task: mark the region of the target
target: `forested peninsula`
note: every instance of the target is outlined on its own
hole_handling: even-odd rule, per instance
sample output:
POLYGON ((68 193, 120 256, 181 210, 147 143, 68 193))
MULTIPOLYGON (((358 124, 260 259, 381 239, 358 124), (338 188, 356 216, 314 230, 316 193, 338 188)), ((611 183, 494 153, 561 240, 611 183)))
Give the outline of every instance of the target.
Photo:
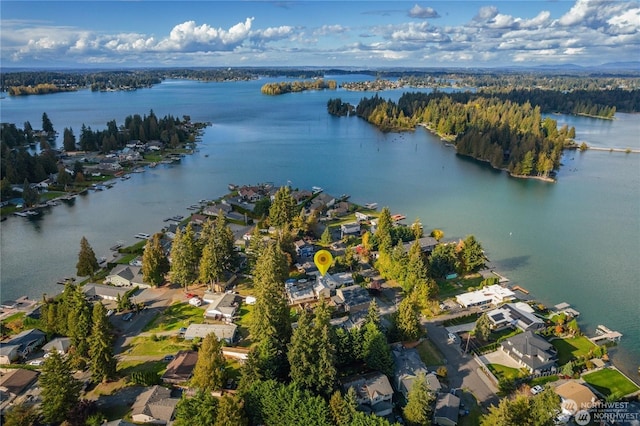
POLYGON ((577 148, 575 141, 575 129, 565 126, 558 128, 556 120, 541 117, 543 112, 561 112, 611 118, 617 109, 632 112, 640 111, 640 91, 620 89, 563 93, 558 91, 514 89, 501 91, 491 90, 472 92, 445 93, 436 91, 432 93, 404 93, 397 103, 380 97, 363 98, 355 108, 339 99, 330 99, 327 104, 328 112, 333 115, 349 115, 353 112, 384 132, 413 130, 418 126, 424 126, 455 146, 458 154, 487 162, 494 168, 507 171, 514 177, 534 177, 546 180, 553 180, 554 173, 559 169, 562 150, 568 148, 577 148))

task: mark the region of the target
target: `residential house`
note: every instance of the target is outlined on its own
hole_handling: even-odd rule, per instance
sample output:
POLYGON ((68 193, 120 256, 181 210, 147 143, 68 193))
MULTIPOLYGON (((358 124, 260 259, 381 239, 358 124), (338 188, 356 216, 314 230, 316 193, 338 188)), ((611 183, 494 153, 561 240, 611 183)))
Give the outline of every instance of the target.
POLYGON ((596 395, 585 385, 572 380, 564 383, 554 388, 555 393, 559 395, 561 399, 561 405, 562 413, 569 416, 575 415, 578 411, 583 410, 589 411, 591 409, 596 407, 600 402, 596 395))
MULTIPOLYGON (((428 253, 432 252, 438 244, 438 242, 435 238, 428 236, 420 238, 417 240, 423 252, 428 253)), ((405 251, 409 251, 410 247, 413 245, 414 241, 410 241, 403 244, 405 251)))
POLYGON ((0 364, 9 364, 18 359, 19 355, 18 351, 20 347, 19 345, 13 345, 1 343, 0 346, 0 364))
POLYGON ((360 233, 361 227, 359 222, 350 222, 352 223, 348 223, 340 225, 341 237, 342 238, 349 235, 359 235, 360 233))
POLYGON ((360 222, 364 222, 368 221, 371 217, 371 216, 365 213, 359 212, 355 212, 355 216, 357 221, 360 222))
POLYGON ((186 383, 191 377, 198 358, 198 351, 179 351, 173 360, 168 364, 166 372, 162 376, 163 383, 170 385, 181 385, 186 383))
POLYGON ((204 317, 231 322, 239 307, 239 301, 236 295, 232 293, 219 293, 205 292, 203 296, 203 301, 209 304, 209 306, 204 313, 204 317))
POLYGON ((28 329, 14 336, 9 340, 3 343, 1 346, 17 346, 17 353, 19 357, 23 357, 34 351, 36 349, 44 344, 46 340, 46 333, 38 329, 28 329))
POLYGON ((520 302, 506 304, 486 313, 491 323, 491 328, 495 331, 499 331, 509 327, 517 328, 523 331, 532 330, 534 331, 545 327, 545 322, 540 318, 535 315, 532 307, 526 303, 520 302))
POLYGON ((223 340, 228 344, 232 344, 235 340, 237 332, 237 325, 233 324, 190 324, 184 334, 184 340, 192 340, 196 338, 202 339, 211 333, 215 334, 218 339, 222 341, 223 340))
POLYGON ((450 393, 445 393, 437 397, 434 412, 433 424, 443 426, 456 426, 458 423, 458 418, 460 406, 460 398, 450 393))
POLYGON ((254 203, 260 200, 262 197, 261 191, 259 187, 247 186, 243 186, 237 191, 242 199, 249 202, 254 203))
POLYGON ((302 240, 298 240, 294 242, 297 257, 310 257, 314 255, 315 249, 313 245, 306 242, 306 241, 302 240))
POLYGON ((307 190, 296 190, 291 192, 291 197, 295 200, 297 204, 299 204, 307 200, 312 197, 313 193, 307 190))
POLYGON ((334 203, 333 208, 327 212, 329 217, 338 217, 346 215, 349 213, 350 204, 345 201, 342 201, 334 203))
POLYGON ((136 399, 132 407, 131 418, 134 423, 139 423, 163 425, 170 424, 173 419, 175 408, 179 400, 176 398, 171 398, 171 393, 170 389, 157 385, 151 387, 139 395, 136 399))
POLYGON ((415 380, 419 374, 428 375, 427 367, 421 359, 418 352, 415 348, 406 348, 401 345, 395 345, 392 349, 392 353, 394 360, 394 385, 396 390, 404 395, 405 398, 408 398, 408 394, 415 380))
POLYGON ((575 318, 579 316, 580 312, 572 308, 571 309, 571 305, 565 302, 563 302, 554 306, 554 312, 557 314, 564 314, 568 317, 571 318, 575 318))
POLYGON ((122 170, 122 167, 116 158, 105 158, 101 159, 98 165, 98 169, 108 173, 111 173, 116 172, 122 170))
POLYGON ((527 369, 532 373, 537 373, 551 370, 555 370, 557 358, 557 352, 553 346, 548 341, 529 330, 513 336, 505 340, 501 344, 500 349, 502 350, 523 367, 527 369))
POLYGON ((442 389, 442 386, 436 374, 432 372, 429 373, 425 375, 425 376, 427 387, 434 394, 438 392, 442 389))
POLYGON ((343 287, 336 290, 336 295, 333 299, 336 305, 343 308, 345 312, 353 313, 362 310, 368 310, 370 304, 372 299, 367 289, 363 288, 358 285, 350 285, 352 286, 343 287))
POLYGON ((392 401, 393 395, 393 389, 386 375, 378 372, 375 372, 364 375, 359 375, 348 378, 342 381, 342 385, 345 392, 350 388, 354 389, 356 396, 356 401, 359 405, 359 409, 363 411, 371 412, 379 416, 386 416, 392 413, 393 409, 393 405, 392 401))
POLYGON ((110 300, 115 301, 118 299, 118 295, 122 298, 129 289, 120 287, 117 287, 113 285, 108 285, 92 283, 88 283, 83 286, 82 290, 86 297, 92 299, 97 297, 106 300, 110 300))
POLYGON ((225 216, 232 211, 232 207, 230 205, 223 203, 217 203, 206 207, 202 212, 204 214, 210 216, 216 216, 221 212, 225 216))
POLYGON ((43 351, 47 354, 51 352, 51 351, 55 351, 62 355, 66 355, 71 345, 71 339, 67 337, 60 337, 52 340, 43 346, 43 351))
POLYGON ((0 391, 6 395, 7 399, 12 400, 23 393, 28 388, 35 383, 39 375, 39 372, 20 368, 18 369, 10 369, 0 377, 0 391))
POLYGON ((483 306, 492 305, 496 306, 502 303, 512 301, 515 297, 515 293, 509 289, 495 283, 494 285, 486 286, 481 289, 461 294, 456 296, 456 299, 459 304, 465 308, 477 306, 483 306))
POLYGON ((316 281, 312 280, 301 279, 301 280, 290 279, 285 282, 285 291, 290 305, 298 305, 315 301, 317 297, 315 291, 316 281))
POLYGON ((341 316, 334 318, 330 319, 330 324, 335 327, 340 327, 347 331, 355 328, 359 328, 366 322, 367 311, 362 310, 346 316, 341 316))
POLYGON ((113 268, 110 274, 105 278, 105 282, 110 283, 116 286, 131 287, 137 286, 141 288, 148 288, 151 286, 144 282, 141 267, 121 264, 113 268))

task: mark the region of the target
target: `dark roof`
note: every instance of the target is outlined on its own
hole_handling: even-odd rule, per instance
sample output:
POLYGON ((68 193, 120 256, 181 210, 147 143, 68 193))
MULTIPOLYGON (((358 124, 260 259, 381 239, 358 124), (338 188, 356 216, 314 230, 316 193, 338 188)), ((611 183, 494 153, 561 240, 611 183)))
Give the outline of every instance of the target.
POLYGON ((6 389, 7 392, 11 394, 18 395, 27 387, 37 379, 40 372, 23 369, 16 369, 4 374, 0 380, 0 388, 6 389))
POLYGON ((502 342, 502 346, 509 351, 510 355, 520 360, 529 367, 534 370, 539 369, 544 369, 548 368, 555 363, 556 357, 556 352, 554 347, 548 341, 529 330, 511 337, 502 342))
POLYGON ((27 346, 33 342, 46 338, 46 334, 42 331, 38 329, 30 329, 22 332, 16 335, 8 341, 4 343, 11 345, 27 346))
POLYGON ((166 371, 162 376, 162 380, 167 383, 175 384, 185 382, 190 379, 194 368, 198 358, 198 351, 180 351, 176 356, 169 364, 166 371))
POLYGON ((439 396, 436 402, 434 414, 434 418, 446 418, 456 423, 458 422, 459 409, 460 403, 460 398, 450 393, 447 393, 439 396))

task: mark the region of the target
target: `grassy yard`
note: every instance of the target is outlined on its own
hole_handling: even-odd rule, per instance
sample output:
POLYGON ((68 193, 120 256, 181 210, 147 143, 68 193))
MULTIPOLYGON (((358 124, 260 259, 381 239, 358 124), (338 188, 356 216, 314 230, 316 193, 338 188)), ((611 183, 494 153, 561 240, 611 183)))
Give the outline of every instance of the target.
POLYGON ((544 387, 545 384, 553 382, 558 380, 560 378, 556 375, 551 375, 547 376, 543 376, 532 379, 529 383, 529 386, 533 387, 534 386, 539 385, 544 387))
POLYGON ((144 332, 159 333, 169 331, 178 330, 182 327, 187 327, 190 323, 195 323, 199 324, 204 322, 204 312, 203 308, 194 306, 187 303, 178 302, 168 307, 148 324, 147 324, 143 330, 144 332))
POLYGON ((448 327, 458 325, 466 324, 474 322, 478 319, 481 314, 479 313, 472 313, 472 314, 450 319, 443 322, 443 326, 448 327))
POLYGON ((442 355, 435 345, 428 340, 424 339, 416 348, 422 361, 428 366, 438 366, 444 364, 442 355))
POLYGON ((586 374, 582 376, 583 380, 592 386, 601 393, 606 396, 615 395, 618 397, 622 397, 640 390, 640 388, 618 371, 614 369, 607 368, 591 373, 586 374))
POLYGON ((487 364, 487 366, 491 372, 495 375, 498 380, 506 379, 507 380, 514 380, 520 376, 520 370, 499 364, 487 364))
POLYGON ((174 354, 181 350, 188 350, 192 349, 192 342, 186 341, 180 338, 176 336, 157 336, 156 340, 149 336, 140 336, 134 339, 132 343, 131 348, 127 355, 134 356, 161 356, 170 354, 174 354))
POLYGON ((596 348, 596 345, 584 336, 579 336, 574 338, 556 339, 551 342, 558 352, 558 361, 559 365, 563 365, 574 359, 588 355, 590 351, 596 348))
POLYGON ((460 277, 449 280, 437 280, 439 291, 438 295, 441 300, 469 291, 469 289, 475 290, 483 280, 482 276, 479 274, 474 274, 470 276, 460 277))

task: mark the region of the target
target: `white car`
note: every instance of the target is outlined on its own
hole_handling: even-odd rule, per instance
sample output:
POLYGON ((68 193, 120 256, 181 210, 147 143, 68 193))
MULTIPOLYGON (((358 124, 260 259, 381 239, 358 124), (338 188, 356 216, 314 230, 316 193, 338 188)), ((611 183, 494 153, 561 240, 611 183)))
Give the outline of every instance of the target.
POLYGON ((198 297, 194 297, 190 299, 189 300, 189 304, 190 304, 194 306, 198 307, 202 305, 202 299, 201 299, 198 297))
POLYGON ((531 388, 531 392, 534 396, 535 395, 542 392, 545 389, 542 386, 538 385, 535 386, 531 388))
POLYGON ((36 359, 29 362, 28 365, 37 366, 42 366, 44 364, 44 360, 40 359, 36 359))
POLYGON ((114 310, 113 309, 109 309, 106 313, 106 316, 109 317, 113 315, 114 314, 114 310))

